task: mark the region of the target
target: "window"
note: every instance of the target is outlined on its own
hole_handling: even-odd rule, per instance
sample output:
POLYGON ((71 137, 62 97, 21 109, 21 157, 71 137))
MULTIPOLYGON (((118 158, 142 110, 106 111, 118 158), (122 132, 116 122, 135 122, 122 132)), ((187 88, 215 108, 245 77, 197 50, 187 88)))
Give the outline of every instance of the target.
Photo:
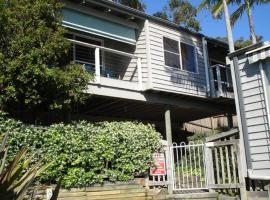
POLYGON ((173 40, 168 38, 164 38, 163 41, 164 45, 164 49, 165 65, 168 66, 176 68, 180 68, 180 58, 179 49, 179 45, 178 41, 173 40))
POLYGON ((188 45, 190 44, 182 43, 181 44, 181 48, 182 64, 182 69, 188 71, 196 73, 197 71, 196 63, 195 50, 194 46, 188 45))
POLYGON ((165 65, 170 67, 177 68, 191 72, 197 73, 196 57, 196 54, 195 47, 191 45, 184 43, 180 43, 180 47, 179 45, 179 41, 174 40, 164 37, 163 39, 164 51, 165 65))

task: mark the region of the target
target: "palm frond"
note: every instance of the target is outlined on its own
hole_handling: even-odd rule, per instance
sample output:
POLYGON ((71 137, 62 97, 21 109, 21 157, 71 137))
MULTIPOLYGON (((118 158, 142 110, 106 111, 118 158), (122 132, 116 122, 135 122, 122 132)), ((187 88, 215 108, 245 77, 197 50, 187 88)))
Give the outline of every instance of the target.
POLYGON ((223 2, 221 1, 219 1, 213 6, 211 11, 214 17, 217 17, 223 10, 223 2))
POLYGON ((202 9, 206 8, 209 8, 211 5, 211 0, 203 0, 198 7, 197 10, 199 13, 202 9))
POLYGON ((237 20, 242 16, 246 9, 246 5, 244 4, 243 4, 239 6, 236 11, 233 12, 230 18, 230 19, 232 26, 234 26, 237 20))

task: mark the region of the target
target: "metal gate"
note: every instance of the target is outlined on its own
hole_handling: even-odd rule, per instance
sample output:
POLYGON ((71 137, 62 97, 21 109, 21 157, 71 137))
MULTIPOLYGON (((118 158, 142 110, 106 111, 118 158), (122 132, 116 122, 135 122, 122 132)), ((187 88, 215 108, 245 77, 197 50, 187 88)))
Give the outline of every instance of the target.
POLYGON ((198 190, 207 189, 207 177, 205 163, 205 146, 203 142, 199 141, 200 142, 191 142, 188 144, 181 142, 179 146, 175 143, 170 147, 171 161, 171 172, 172 176, 171 177, 173 184, 173 190, 198 190))

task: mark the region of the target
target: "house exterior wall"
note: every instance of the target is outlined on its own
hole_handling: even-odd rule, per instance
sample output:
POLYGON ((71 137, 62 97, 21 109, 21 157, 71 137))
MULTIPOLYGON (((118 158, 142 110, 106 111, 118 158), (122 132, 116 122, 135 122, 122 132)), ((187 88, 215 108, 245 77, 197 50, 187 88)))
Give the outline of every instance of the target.
POLYGON ((247 162, 247 166, 249 173, 250 177, 270 177, 270 142, 269 121, 267 112, 267 101, 263 83, 264 79, 260 70, 260 64, 270 67, 269 63, 263 61, 250 64, 249 65, 248 56, 244 54, 238 55, 238 69, 240 85, 238 87, 238 93, 240 93, 239 104, 241 112, 241 118, 243 129, 243 134, 245 139, 245 143, 247 162))
MULTIPOLYGON (((142 91, 150 90, 159 91, 170 93, 186 95, 204 98, 208 98, 205 61, 203 51, 202 36, 188 33, 155 21, 151 19, 141 19, 139 20, 130 22, 130 26, 126 25, 128 30, 135 29, 135 43, 128 43, 125 38, 123 41, 115 36, 109 39, 107 34, 104 35, 104 46, 109 48, 131 53, 138 57, 141 61, 142 81, 142 91), (176 68, 165 66, 164 50, 163 43, 163 37, 165 37, 194 46, 196 55, 197 73, 190 72, 176 68), (129 49, 131 45, 134 49, 129 49), (113 43, 114 37, 117 38, 113 43)), ((93 27, 88 30, 79 28, 88 25, 85 20, 78 20, 74 22, 74 18, 71 17, 76 14, 76 19, 93 19, 103 24, 96 24, 95 29, 106 26, 108 23, 116 27, 121 27, 121 34, 124 34, 122 30, 125 23, 129 23, 123 19, 115 16, 110 17, 110 13, 105 14, 93 8, 87 8, 82 5, 79 6, 69 3, 67 9, 62 12, 67 16, 65 16, 63 25, 80 32, 83 34, 88 34, 95 35, 100 38, 103 37, 99 30, 92 31, 93 27), (79 10, 81 10, 83 16, 80 16, 79 10), (70 20, 72 27, 68 26, 70 20), (117 19, 119 18, 119 24, 117 24, 117 19)), ((111 68, 116 71, 119 65, 120 70, 124 69, 124 73, 120 79, 133 82, 138 82, 138 77, 137 58, 128 58, 110 53, 104 53, 105 58, 105 68, 111 68)), ((129 33, 127 38, 133 38, 129 33)), ((121 89, 121 84, 119 84, 119 89, 121 89)), ((111 31, 106 29, 108 33, 111 31)))
POLYGON ((175 93, 197 96, 202 97, 206 97, 207 93, 206 88, 206 79, 204 62, 203 53, 203 48, 201 38, 193 36, 188 34, 150 21, 149 24, 150 49, 151 59, 152 85, 154 90, 157 90, 175 93), (175 68, 165 66, 164 56, 163 37, 165 37, 182 42, 195 46, 196 52, 197 61, 198 73, 194 73, 175 68))

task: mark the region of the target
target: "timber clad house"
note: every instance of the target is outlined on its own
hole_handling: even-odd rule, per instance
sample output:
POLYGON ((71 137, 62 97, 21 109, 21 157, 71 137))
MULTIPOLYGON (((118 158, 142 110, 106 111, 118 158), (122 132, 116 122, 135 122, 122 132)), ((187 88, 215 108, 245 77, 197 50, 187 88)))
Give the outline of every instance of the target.
POLYGON ((84 64, 86 70, 95 74, 95 79, 89 85, 88 92, 92 97, 87 106, 79 110, 80 115, 90 116, 96 119, 133 119, 163 124, 165 110, 170 111, 172 126, 194 120, 219 114, 235 114, 232 84, 229 67, 226 66, 225 58, 228 52, 226 44, 180 27, 170 22, 162 20, 131 8, 106 0, 98 0, 70 1, 64 0, 65 6, 62 11, 63 17, 62 25, 68 29, 67 37, 73 44, 70 54, 70 58, 78 63, 84 64))

